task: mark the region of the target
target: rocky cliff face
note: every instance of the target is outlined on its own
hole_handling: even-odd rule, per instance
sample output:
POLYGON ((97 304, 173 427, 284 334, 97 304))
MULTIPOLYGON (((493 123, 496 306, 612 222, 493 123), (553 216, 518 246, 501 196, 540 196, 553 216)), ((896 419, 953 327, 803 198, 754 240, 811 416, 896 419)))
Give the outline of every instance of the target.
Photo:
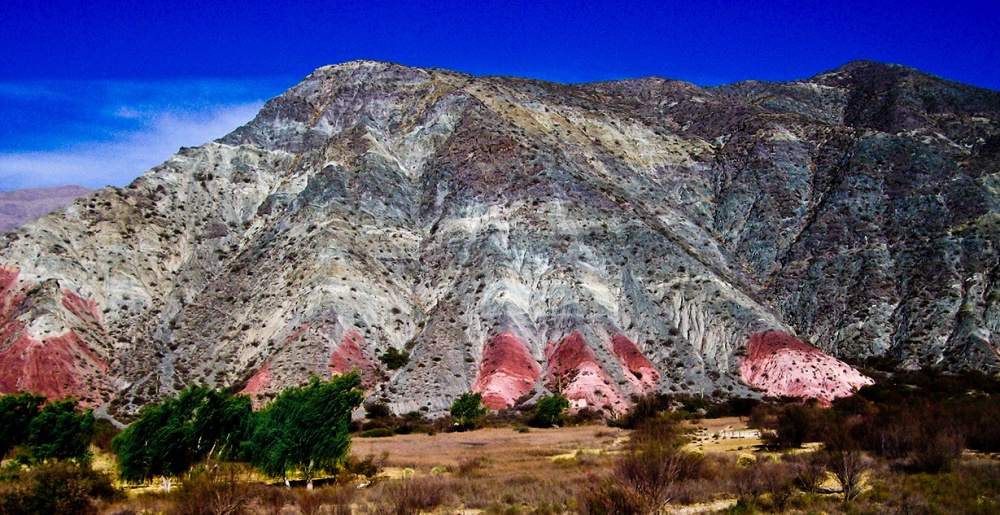
POLYGON ((888 357, 903 366, 940 365, 999 371, 1000 283, 997 279, 999 232, 1000 93, 948 82, 907 68, 862 62, 795 83, 742 83, 708 89, 660 78, 578 85, 460 74, 370 62, 324 67, 266 105, 253 121, 214 143, 183 150, 124 189, 102 189, 7 235, 0 245, 3 278, 0 305, 0 389, 40 389, 52 395, 77 394, 122 414, 193 383, 236 386, 260 399, 309 378, 360 369, 371 396, 388 402, 396 412, 441 413, 461 392, 480 391, 493 409, 529 401, 560 389, 577 405, 620 412, 633 394, 657 391, 750 395, 752 389, 832 398, 867 380, 834 358, 888 357), (409 364, 391 371, 377 359, 391 348, 411 353, 409 364), (60 372, 58 385, 46 386, 38 370, 48 358, 60 372), (813 367, 795 376, 799 356, 813 367))

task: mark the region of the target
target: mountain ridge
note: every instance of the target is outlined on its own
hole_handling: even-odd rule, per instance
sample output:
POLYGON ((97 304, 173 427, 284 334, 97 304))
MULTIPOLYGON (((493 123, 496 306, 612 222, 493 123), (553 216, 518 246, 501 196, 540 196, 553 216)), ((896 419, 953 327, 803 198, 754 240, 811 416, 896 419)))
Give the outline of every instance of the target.
POLYGON ((493 407, 528 402, 556 389, 567 392, 576 406, 621 413, 631 396, 654 391, 754 395, 753 387, 773 393, 769 372, 748 376, 741 370, 774 370, 788 386, 833 377, 838 387, 794 388, 828 400, 867 382, 838 365, 823 365, 818 373, 797 371, 802 342, 837 359, 884 358, 906 367, 932 365, 1000 371, 995 341, 998 325, 996 156, 989 149, 1000 133, 1000 94, 878 64, 856 63, 791 83, 744 83, 708 88, 658 78, 569 85, 362 61, 323 67, 263 107, 254 120, 212 143, 182 151, 122 189, 99 190, 60 211, 10 233, 0 243, 0 264, 7 270, 0 321, 0 367, 31 369, 31 363, 9 361, 19 348, 57 349, 49 342, 75 335, 57 356, 77 391, 123 415, 191 383, 239 387, 261 398, 308 377, 361 369, 371 398, 389 403, 395 412, 444 413, 454 396, 473 389, 485 392, 493 407), (410 351, 410 364, 390 371, 377 358, 391 348, 410 351), (769 354, 746 351, 750 341, 791 342, 769 354), (84 380, 102 363, 108 372, 99 388, 84 380))

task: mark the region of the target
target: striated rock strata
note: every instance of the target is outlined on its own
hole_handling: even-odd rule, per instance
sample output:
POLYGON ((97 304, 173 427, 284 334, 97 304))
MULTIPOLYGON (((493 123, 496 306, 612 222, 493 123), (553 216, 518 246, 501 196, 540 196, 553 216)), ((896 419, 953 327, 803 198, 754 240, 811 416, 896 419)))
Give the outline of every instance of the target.
POLYGON ((125 187, 93 191, 58 211, 7 233, 0 241, 4 285, 0 337, 0 390, 33 389, 53 396, 79 395, 122 416, 190 384, 231 385, 263 399, 289 385, 358 368, 371 395, 398 412, 444 413, 459 394, 476 389, 494 408, 526 402, 559 388, 579 407, 621 411, 632 395, 653 391, 755 395, 752 389, 828 397, 845 392, 862 380, 837 361, 877 357, 905 367, 932 365, 1000 372, 1000 253, 1000 94, 944 80, 901 66, 859 62, 803 80, 784 83, 748 82, 709 88, 658 78, 575 85, 455 73, 364 61, 320 68, 264 107, 254 120, 219 140, 182 151, 125 187), (412 356, 404 367, 389 371, 376 358, 392 348, 412 356))

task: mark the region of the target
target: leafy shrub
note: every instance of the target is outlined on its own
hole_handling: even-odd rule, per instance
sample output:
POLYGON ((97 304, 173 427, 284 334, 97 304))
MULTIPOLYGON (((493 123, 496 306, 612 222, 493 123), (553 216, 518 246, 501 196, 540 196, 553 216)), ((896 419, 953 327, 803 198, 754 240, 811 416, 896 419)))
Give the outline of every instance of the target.
POLYGON ((53 513, 72 515, 97 513, 101 503, 121 498, 122 494, 112 486, 111 480, 107 475, 92 470, 88 467, 78 466, 67 463, 56 462, 36 465, 29 470, 18 470, 6 478, 0 485, 0 513, 11 515, 53 513))
POLYGON ((559 423, 565 410, 569 408, 570 404, 568 400, 564 395, 559 394, 555 394, 544 397, 537 402, 535 411, 529 422, 532 427, 545 428, 551 427, 559 423))
POLYGON ((458 430, 465 430, 473 428, 478 420, 488 413, 488 409, 482 406, 482 395, 479 393, 464 393, 454 401, 450 409, 450 413, 454 420, 458 430))
POLYGON ((379 361, 383 363, 390 370, 395 370, 403 367, 409 363, 410 355, 407 351, 400 352, 391 346, 386 352, 378 356, 379 361))
POLYGON ((386 403, 376 401, 374 402, 366 403, 364 407, 365 409, 365 417, 369 419, 373 419, 388 418, 392 417, 392 413, 389 407, 386 403))

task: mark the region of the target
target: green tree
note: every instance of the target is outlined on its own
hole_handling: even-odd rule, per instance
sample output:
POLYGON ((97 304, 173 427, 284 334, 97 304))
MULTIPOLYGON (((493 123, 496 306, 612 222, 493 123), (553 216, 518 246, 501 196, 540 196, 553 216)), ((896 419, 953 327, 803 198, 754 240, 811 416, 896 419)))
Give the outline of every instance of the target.
POLYGON ((390 347, 386 353, 378 356, 378 359, 390 370, 396 370, 408 364, 410 356, 408 351, 399 352, 396 348, 390 347))
POLYGON ((167 399, 163 403, 144 407, 138 420, 112 440, 112 447, 119 458, 120 478, 126 481, 144 481, 156 476, 162 476, 165 490, 170 491, 171 479, 190 469, 192 465, 208 456, 229 457, 240 453, 241 445, 249 432, 248 420, 251 415, 250 400, 245 396, 237 396, 203 387, 192 387, 182 392, 178 397, 167 399))
POLYGON ((81 463, 89 462, 90 456, 88 447, 95 430, 95 418, 90 410, 80 412, 76 398, 48 403, 28 425, 27 445, 34 460, 41 461, 50 459, 61 460, 74 460, 81 463))
POLYGON ((286 389, 268 406, 256 414, 250 447, 253 464, 266 475, 283 478, 287 485, 289 471, 298 470, 304 474, 308 488, 312 489, 312 480, 318 472, 331 470, 347 453, 350 442, 349 426, 352 411, 361 405, 364 395, 360 389, 361 379, 355 371, 324 382, 314 376, 308 385, 286 389))
POLYGON ((45 396, 29 393, 21 393, 19 394, 11 394, 0 397, 0 458, 2 458, 15 447, 23 443, 27 437, 29 424, 38 414, 46 400, 45 396))
POLYGON ((544 397, 538 401, 535 411, 529 422, 532 427, 547 428, 559 423, 564 413, 570 406, 568 399, 563 394, 555 394, 544 397))
POLYGON ((482 397, 480 393, 464 393, 457 399, 453 403, 450 410, 450 414, 454 419, 459 430, 466 430, 472 428, 478 420, 484 416, 488 411, 487 407, 482 406, 482 397))

